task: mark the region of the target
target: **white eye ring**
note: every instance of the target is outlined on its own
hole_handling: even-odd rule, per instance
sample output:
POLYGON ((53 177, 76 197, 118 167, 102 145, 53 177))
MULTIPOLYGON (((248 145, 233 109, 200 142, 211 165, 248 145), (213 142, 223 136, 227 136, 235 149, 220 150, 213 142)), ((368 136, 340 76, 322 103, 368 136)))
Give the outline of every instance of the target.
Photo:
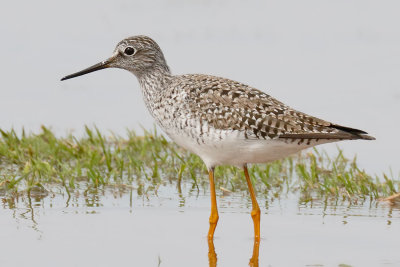
POLYGON ((125 48, 124 53, 129 56, 131 56, 135 54, 136 52, 136 51, 133 47, 129 46, 125 48))

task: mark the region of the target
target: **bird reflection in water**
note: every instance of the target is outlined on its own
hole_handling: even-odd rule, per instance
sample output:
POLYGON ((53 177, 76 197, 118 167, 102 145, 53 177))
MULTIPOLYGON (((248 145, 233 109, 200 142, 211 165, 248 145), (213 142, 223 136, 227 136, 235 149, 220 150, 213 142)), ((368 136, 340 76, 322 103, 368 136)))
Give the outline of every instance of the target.
MULTIPOLYGON (((255 237, 254 240, 252 256, 250 259, 249 264, 250 267, 258 267, 259 265, 259 251, 260 239, 259 237, 255 237)), ((208 253, 209 265, 211 267, 216 267, 217 265, 217 255, 215 251, 214 242, 213 244, 213 239, 208 239, 208 247, 209 249, 208 253)))

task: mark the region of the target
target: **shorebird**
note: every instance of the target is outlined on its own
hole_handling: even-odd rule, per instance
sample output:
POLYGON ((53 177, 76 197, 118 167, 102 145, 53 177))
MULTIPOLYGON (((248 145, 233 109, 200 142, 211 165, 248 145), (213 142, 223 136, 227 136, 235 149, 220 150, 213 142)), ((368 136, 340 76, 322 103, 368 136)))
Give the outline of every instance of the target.
POLYGON ((243 168, 252 203, 251 216, 253 220, 255 241, 260 239, 260 211, 247 167, 248 163, 267 163, 287 156, 307 148, 322 144, 344 140, 375 140, 364 131, 332 123, 306 114, 293 109, 260 90, 230 79, 200 74, 172 75, 161 50, 157 43, 147 36, 134 36, 125 39, 118 43, 111 57, 86 69, 64 77, 60 80, 65 80, 106 68, 118 68, 127 70, 134 74, 138 79, 146 106, 158 124, 174 142, 199 156, 206 164, 209 174, 211 202, 211 214, 209 220, 210 225, 208 235, 209 240, 213 239, 215 229, 219 218, 214 181, 214 168, 219 165, 233 165, 243 168))

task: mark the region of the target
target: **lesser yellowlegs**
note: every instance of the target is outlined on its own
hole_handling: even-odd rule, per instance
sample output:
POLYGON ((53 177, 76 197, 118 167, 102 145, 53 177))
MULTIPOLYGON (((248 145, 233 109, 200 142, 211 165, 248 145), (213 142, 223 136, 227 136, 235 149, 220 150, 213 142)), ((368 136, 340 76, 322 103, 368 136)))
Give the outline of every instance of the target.
POLYGON ((212 240, 219 216, 218 214, 214 181, 214 168, 218 165, 235 165, 243 168, 252 201, 252 208, 251 215, 253 219, 255 239, 260 239, 260 211, 247 168, 247 163, 266 163, 289 155, 304 149, 321 144, 345 140, 353 140, 358 139, 375 140, 362 130, 342 126, 319 119, 293 109, 261 91, 241 83, 227 79, 203 74, 172 75, 160 47, 151 38, 144 36, 133 36, 119 42, 110 58, 81 71, 64 77, 62 81, 68 79, 106 68, 120 68, 130 71, 138 78, 146 106, 158 124, 174 142, 201 157, 209 171, 211 199, 211 207, 210 226, 208 236, 212 240))

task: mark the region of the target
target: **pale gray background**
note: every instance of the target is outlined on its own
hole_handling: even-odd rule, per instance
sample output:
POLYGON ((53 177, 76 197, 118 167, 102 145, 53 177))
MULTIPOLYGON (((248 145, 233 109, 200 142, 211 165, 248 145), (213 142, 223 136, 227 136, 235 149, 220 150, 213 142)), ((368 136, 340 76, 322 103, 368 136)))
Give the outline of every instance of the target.
MULTIPOLYGON (((347 156, 358 155, 361 166, 374 174, 389 170, 390 165, 398 175, 399 162, 400 68, 400 5, 398 1, 320 1, 168 1, 28 1, 3 1, 0 11, 0 73, 0 128, 26 129, 37 132, 41 124, 49 126, 61 135, 71 130, 81 133, 84 125, 96 125, 102 129, 124 134, 126 128, 140 130, 140 125, 152 129, 153 122, 142 101, 139 87, 134 75, 120 70, 106 70, 64 82, 58 81, 61 77, 108 58, 117 42, 130 35, 147 34, 159 42, 174 73, 205 73, 227 77, 255 86, 297 109, 337 123, 366 130, 378 138, 376 142, 344 142, 339 144, 347 156)), ((326 149, 333 153, 336 145, 325 145, 326 149)))

